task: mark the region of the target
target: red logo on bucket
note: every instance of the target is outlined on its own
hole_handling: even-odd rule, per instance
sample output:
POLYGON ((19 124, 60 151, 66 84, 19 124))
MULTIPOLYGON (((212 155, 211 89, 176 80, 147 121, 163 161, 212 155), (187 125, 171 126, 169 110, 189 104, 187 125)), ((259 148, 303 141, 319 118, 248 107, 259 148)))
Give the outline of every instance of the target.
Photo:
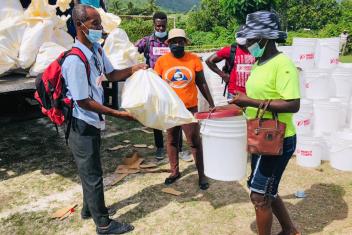
POLYGON ((297 121, 297 126, 306 126, 310 125, 311 122, 310 119, 305 119, 307 120, 303 120, 297 121))
POLYGON ((313 156, 313 151, 309 150, 297 150, 297 154, 299 154, 304 157, 309 157, 313 156))
POLYGON ((315 56, 314 57, 314 53, 310 53, 308 54, 304 54, 300 55, 300 60, 313 60, 315 56))
POLYGON ((305 83, 305 88, 309 88, 310 87, 310 83, 305 83))
POLYGON ((331 59, 330 62, 330 64, 338 64, 339 63, 339 59, 337 58, 333 59, 331 59))

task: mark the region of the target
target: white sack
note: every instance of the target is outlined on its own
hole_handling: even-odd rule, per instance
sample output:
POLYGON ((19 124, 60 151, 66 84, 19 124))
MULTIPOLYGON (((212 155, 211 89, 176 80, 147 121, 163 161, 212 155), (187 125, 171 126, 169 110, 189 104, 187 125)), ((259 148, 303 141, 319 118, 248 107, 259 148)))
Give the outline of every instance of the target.
POLYGON ((97 8, 97 10, 99 13, 102 21, 102 25, 104 29, 105 32, 109 33, 111 32, 119 26, 121 22, 121 18, 118 16, 111 13, 109 13, 105 12, 102 8, 97 8))
POLYGON ((26 28, 26 23, 22 22, 22 17, 12 17, 7 19, 0 22, 0 75, 12 69, 18 68, 18 55, 20 46, 24 32, 26 28))
POLYGON ((14 17, 16 17, 22 15, 24 11, 22 6, 19 0, 1 0, 0 7, 0 21, 14 17))
POLYGON ((50 5, 48 4, 48 0, 32 0, 30 5, 29 6, 24 12, 25 19, 26 18, 31 19, 35 19, 52 18, 56 16, 56 6, 50 5))
POLYGON ((173 127, 198 121, 193 117, 192 113, 187 110, 184 104, 170 86, 155 73, 151 68, 147 70, 141 70, 133 74, 130 78, 126 80, 122 95, 122 102, 121 107, 125 109, 135 117, 139 122, 148 127, 162 130, 171 128, 173 127))
POLYGON ((57 0, 57 4, 56 4, 59 8, 61 12, 65 12, 68 8, 69 10, 70 4, 70 2, 73 0, 57 0))
POLYGON ((104 46, 104 50, 111 62, 115 69, 124 69, 132 66, 133 65, 137 64, 138 52, 137 48, 131 43, 126 33, 123 29, 117 28, 110 33, 105 42, 104 46))
POLYGON ((66 48, 63 47, 55 43, 51 42, 46 42, 40 47, 39 52, 37 56, 35 64, 31 67, 30 72, 30 76, 36 76, 40 73, 44 72, 45 69, 56 59, 57 59, 62 52, 66 51, 66 48))
POLYGON ((43 43, 51 40, 53 33, 53 21, 49 20, 43 20, 41 21, 34 21, 33 24, 29 24, 26 29, 24 33, 22 42, 20 47, 19 56, 19 63, 21 68, 25 69, 30 67, 35 61, 36 56, 40 48, 43 43))
POLYGON ((74 40, 72 37, 72 36, 62 29, 57 29, 53 31, 51 42, 53 42, 67 49, 68 51, 68 49, 72 48, 73 44, 74 44, 74 40))

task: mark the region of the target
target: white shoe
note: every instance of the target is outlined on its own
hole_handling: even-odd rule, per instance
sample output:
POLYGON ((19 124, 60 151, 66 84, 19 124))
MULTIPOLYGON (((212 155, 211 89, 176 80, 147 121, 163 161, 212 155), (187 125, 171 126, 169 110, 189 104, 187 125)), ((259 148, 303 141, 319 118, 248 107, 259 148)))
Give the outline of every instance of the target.
POLYGON ((193 160, 193 159, 192 155, 190 151, 181 151, 183 152, 179 152, 179 158, 184 161, 187 162, 192 162, 193 160))

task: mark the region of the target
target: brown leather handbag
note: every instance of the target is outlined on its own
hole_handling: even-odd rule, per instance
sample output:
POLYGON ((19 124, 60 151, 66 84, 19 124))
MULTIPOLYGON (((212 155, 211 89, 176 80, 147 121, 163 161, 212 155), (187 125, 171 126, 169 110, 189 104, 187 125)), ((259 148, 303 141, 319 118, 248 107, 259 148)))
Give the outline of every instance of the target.
POLYGON ((283 151, 283 146, 286 124, 279 121, 277 113, 272 112, 273 119, 264 119, 263 117, 267 109, 270 104, 271 100, 267 100, 261 103, 257 111, 256 118, 251 120, 247 120, 247 151, 251 154, 263 155, 270 156, 278 156, 282 155, 283 151))

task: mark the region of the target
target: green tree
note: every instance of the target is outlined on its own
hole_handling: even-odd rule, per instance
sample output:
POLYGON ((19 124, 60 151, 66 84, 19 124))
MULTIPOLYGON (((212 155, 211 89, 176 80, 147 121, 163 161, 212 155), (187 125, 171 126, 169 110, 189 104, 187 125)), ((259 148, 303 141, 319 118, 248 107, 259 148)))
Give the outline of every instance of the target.
POLYGON ((150 15, 151 14, 152 14, 159 10, 158 6, 156 5, 156 1, 154 0, 148 0, 148 4, 146 8, 146 9, 150 15))
POLYGON ((335 0, 287 0, 287 22, 289 29, 297 30, 299 29, 308 28, 314 30, 319 30, 323 28, 327 24, 331 23, 335 24, 339 22, 339 18, 341 15, 341 7, 339 3, 335 0))
POLYGON ((229 18, 220 4, 220 0, 202 0, 201 5, 199 10, 188 13, 187 28, 188 31, 203 31, 207 32, 212 31, 213 27, 220 26, 227 27, 228 25, 229 18))
POLYGON ((274 9, 277 5, 278 1, 268 0, 220 0, 220 2, 221 6, 225 9, 228 15, 233 15, 238 21, 241 24, 245 23, 246 18, 247 14, 260 10, 270 10, 274 9))

